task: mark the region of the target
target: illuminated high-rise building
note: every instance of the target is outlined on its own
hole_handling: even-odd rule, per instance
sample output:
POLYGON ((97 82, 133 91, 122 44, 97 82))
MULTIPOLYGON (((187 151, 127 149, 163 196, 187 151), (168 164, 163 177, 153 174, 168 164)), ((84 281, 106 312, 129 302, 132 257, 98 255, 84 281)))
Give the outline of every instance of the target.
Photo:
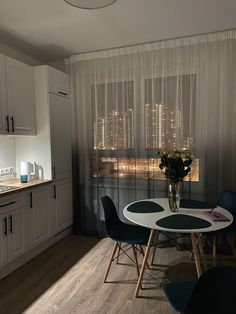
POLYGON ((134 109, 130 109, 126 112, 119 112, 114 109, 111 113, 104 117, 97 116, 95 120, 94 127, 94 149, 109 149, 113 150, 118 149, 129 149, 134 147, 134 109))
POLYGON ((169 149, 181 148, 182 138, 181 134, 182 130, 182 119, 180 110, 174 109, 169 109, 166 105, 160 104, 155 104, 151 105, 146 103, 145 110, 145 147, 151 149, 163 149, 161 148, 169 149))

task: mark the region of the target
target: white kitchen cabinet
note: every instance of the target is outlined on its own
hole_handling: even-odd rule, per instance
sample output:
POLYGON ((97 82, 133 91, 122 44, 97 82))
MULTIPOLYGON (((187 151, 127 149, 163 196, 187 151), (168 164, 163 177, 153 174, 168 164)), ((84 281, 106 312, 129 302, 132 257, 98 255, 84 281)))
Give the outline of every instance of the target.
POLYGON ((6 129, 9 130, 8 134, 23 135, 35 135, 35 115, 34 92, 34 85, 33 68, 28 65, 8 57, 6 57, 6 61, 7 99, 8 111, 6 115, 6 129))
POLYGON ((21 196, 17 196, 10 199, 5 199, 1 200, 0 205, 1 210, 0 221, 0 267, 14 260, 25 253, 28 249, 27 232, 27 206, 23 202, 21 196))
POLYGON ((7 262, 7 227, 6 222, 7 224, 7 218, 5 214, 1 214, 3 215, 0 215, 0 267, 4 266, 7 262))
POLYGON ((42 154, 41 163, 44 169, 44 175, 46 179, 62 180, 72 177, 72 164, 71 141, 71 106, 68 89, 70 80, 68 75, 64 73, 45 65, 34 67, 35 100, 36 107, 37 125, 38 131, 34 143, 36 147, 34 148, 41 147, 42 154), (45 160, 45 154, 51 157, 47 160, 45 160))
POLYGON ((44 162, 45 178, 54 180, 55 187, 57 191, 57 195, 60 199, 54 204, 57 208, 61 206, 62 209, 57 211, 56 218, 56 225, 55 229, 58 230, 72 223, 72 152, 71 148, 72 144, 71 135, 71 102, 69 96, 70 79, 68 75, 55 69, 44 65, 45 66, 36 66, 34 69, 34 75, 36 103, 36 111, 39 115, 43 112, 45 116, 43 122, 39 123, 41 126, 44 141, 40 140, 40 134, 37 135, 36 139, 36 143, 40 143, 44 145, 42 151, 46 152, 50 149, 51 163, 51 169, 48 169, 48 165, 44 162), (63 191, 62 185, 66 189, 63 191), (69 218, 66 218, 67 214, 69 218))
POLYGON ((7 134, 7 128, 6 130, 7 124, 6 126, 7 120, 6 122, 7 103, 6 84, 6 71, 5 56, 0 54, 0 134, 7 134))
POLYGON ((12 261, 23 254, 28 250, 27 243, 27 206, 23 206, 23 207, 18 208, 8 214, 8 246, 8 262, 12 261))
POLYGON ((53 220, 52 218, 53 226, 53 233, 55 234, 59 232, 69 226, 72 225, 73 219, 73 212, 72 191, 72 180, 70 179, 65 179, 67 180, 63 180, 55 181, 53 185, 53 190, 54 188, 53 195, 52 207, 53 211, 53 220))
POLYGON ((52 93, 53 94, 61 96, 65 96, 70 97, 70 83, 69 76, 63 72, 59 71, 54 68, 50 67, 47 67, 48 81, 48 92, 52 93))
POLYGON ((73 221, 72 175, 71 128, 71 104, 69 96, 69 76, 66 74, 50 67, 44 65, 34 67, 35 96, 37 120, 40 131, 38 132, 34 142, 35 151, 39 145, 44 157, 49 154, 50 158, 40 161, 44 170, 44 178, 49 179, 53 179, 53 189, 54 198, 51 203, 52 215, 52 231, 54 235, 58 233, 62 230, 72 225, 73 221))
POLYGON ((72 176, 72 166, 71 143, 71 118, 70 99, 53 94, 49 94, 50 120, 51 137, 52 157, 52 174, 54 180, 59 180, 67 178, 72 176))
POLYGON ((51 236, 51 217, 50 198, 52 194, 51 191, 51 185, 46 185, 46 186, 34 188, 28 194, 28 226, 29 244, 29 248, 31 249, 37 246, 43 242, 51 236))

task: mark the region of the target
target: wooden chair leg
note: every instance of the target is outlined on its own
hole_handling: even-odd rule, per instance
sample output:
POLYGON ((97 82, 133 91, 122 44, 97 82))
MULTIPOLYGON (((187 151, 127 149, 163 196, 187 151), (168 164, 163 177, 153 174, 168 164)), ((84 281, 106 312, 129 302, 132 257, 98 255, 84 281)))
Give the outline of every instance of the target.
POLYGON ((227 235, 227 239, 232 251, 235 258, 236 258, 236 253, 233 243, 233 241, 230 235, 227 235))
POLYGON ((119 246, 118 242, 115 242, 115 245, 114 245, 112 253, 110 259, 107 270, 105 275, 104 282, 105 283, 110 269, 112 262, 118 247, 119 247, 119 246))
POLYGON ((154 265, 154 259, 156 251, 156 247, 158 234, 156 232, 156 234, 153 240, 153 250, 151 259, 150 264, 150 265, 154 265))
POLYGON ((216 236, 213 236, 212 250, 213 262, 213 266, 216 266, 216 243, 217 241, 216 236))
POLYGON ((194 258, 194 254, 192 250, 190 257, 189 256, 190 260, 190 261, 194 258))
POLYGON ((116 260, 116 264, 120 263, 119 262, 119 258, 121 246, 121 245, 122 244, 118 245, 118 251, 116 260))
POLYGON ((203 265, 203 267, 206 272, 207 269, 207 265, 204 251, 202 243, 202 236, 203 235, 199 234, 198 239, 198 246, 200 253, 203 265))
POLYGON ((137 274, 139 278, 139 274, 140 274, 138 262, 136 249, 134 244, 133 243, 132 247, 135 261, 137 273, 137 274))
POLYGON ((139 245, 140 249, 140 251, 144 258, 144 251, 142 245, 139 245))

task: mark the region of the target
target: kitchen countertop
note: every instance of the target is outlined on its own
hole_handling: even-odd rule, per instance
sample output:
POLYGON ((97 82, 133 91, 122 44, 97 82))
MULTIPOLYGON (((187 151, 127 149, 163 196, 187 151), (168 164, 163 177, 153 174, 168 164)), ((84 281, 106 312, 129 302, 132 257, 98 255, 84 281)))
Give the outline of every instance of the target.
POLYGON ((5 187, 14 187, 16 188, 0 192, 0 197, 2 197, 7 195, 12 194, 21 190, 29 189, 33 187, 41 185, 48 184, 52 182, 52 180, 33 180, 29 182, 25 183, 21 183, 18 177, 17 179, 13 179, 5 181, 0 181, 0 186, 5 187))

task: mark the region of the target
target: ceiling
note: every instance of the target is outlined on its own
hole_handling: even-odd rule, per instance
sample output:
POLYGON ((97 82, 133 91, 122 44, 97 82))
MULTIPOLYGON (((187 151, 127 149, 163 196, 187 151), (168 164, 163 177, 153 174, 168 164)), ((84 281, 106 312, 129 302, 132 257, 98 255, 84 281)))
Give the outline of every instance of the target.
POLYGON ((112 5, 103 9, 93 10, 80 9, 70 6, 63 0, 0 0, 0 41, 5 44, 46 62, 60 60, 72 54, 89 51, 94 51, 109 48, 179 37, 236 28, 236 0, 118 0, 112 5))

